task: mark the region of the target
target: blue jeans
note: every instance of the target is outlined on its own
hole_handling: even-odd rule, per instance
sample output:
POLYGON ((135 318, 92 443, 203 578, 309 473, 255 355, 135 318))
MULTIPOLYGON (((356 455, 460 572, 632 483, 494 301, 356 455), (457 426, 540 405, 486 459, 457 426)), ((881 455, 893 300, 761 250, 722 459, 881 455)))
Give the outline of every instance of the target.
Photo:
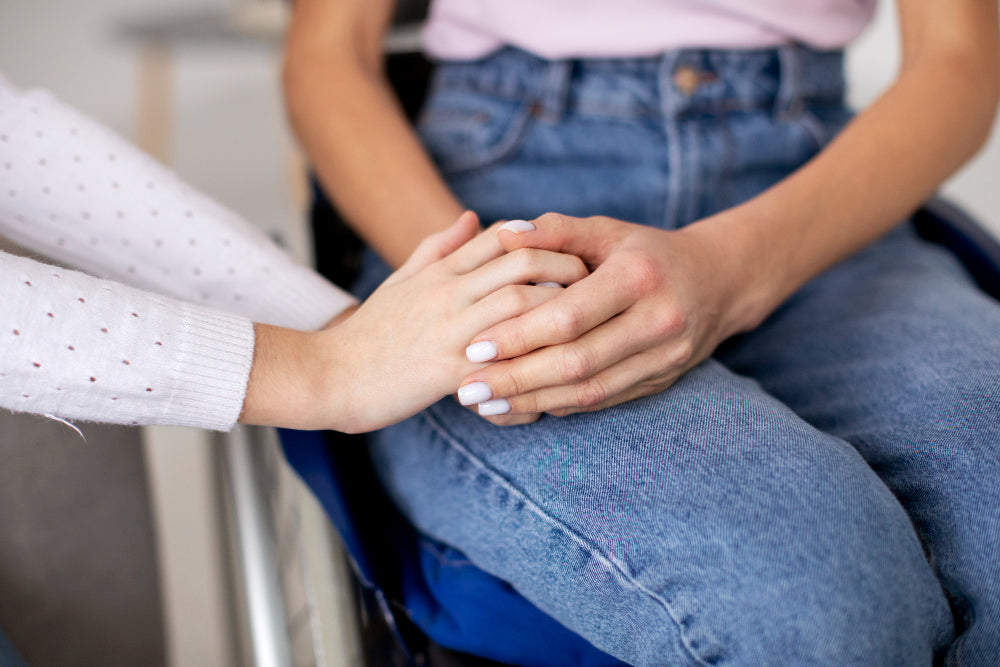
MULTIPOLYGON (((371 455, 389 493, 419 530, 461 550, 480 567, 506 580, 536 605, 603 650, 632 664, 926 664, 943 659, 952 664, 996 664, 1000 651, 1000 307, 974 288, 957 260, 902 226, 804 286, 755 331, 732 340, 665 392, 606 410, 507 428, 494 427, 449 399, 375 436, 371 455)), ((846 123, 841 54, 786 47, 756 52, 682 51, 647 59, 553 62, 508 49, 480 61, 440 66, 418 130, 456 195, 486 220, 536 217, 549 209, 576 216, 601 214, 670 230, 751 198, 807 161, 846 123)), ((363 283, 375 284, 387 270, 370 257, 363 283)))

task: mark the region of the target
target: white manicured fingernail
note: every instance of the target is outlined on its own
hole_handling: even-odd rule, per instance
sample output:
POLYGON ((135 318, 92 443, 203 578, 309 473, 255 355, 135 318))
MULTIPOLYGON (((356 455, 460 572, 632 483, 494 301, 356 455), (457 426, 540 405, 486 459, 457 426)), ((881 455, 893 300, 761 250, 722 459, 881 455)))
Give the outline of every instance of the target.
POLYGON ((535 225, 528 221, 515 219, 516 220, 510 220, 503 224, 498 230, 507 230, 516 233, 520 233, 532 231, 536 229, 535 225))
POLYGON ((487 383, 479 381, 467 384, 459 388, 457 393, 461 405, 466 406, 484 402, 488 400, 492 397, 492 391, 490 387, 487 383))
POLYGON ((543 282, 534 284, 537 286, 546 287, 555 287, 562 288, 563 286, 562 284, 555 282, 543 282))
POLYGON ((496 344, 492 341, 482 341, 472 344, 466 348, 466 354, 467 358, 470 362, 477 363, 488 361, 494 358, 498 355, 498 350, 496 344))
POLYGON ((492 416, 505 414, 511 411, 511 406, 508 400, 501 398, 480 403, 478 406, 479 415, 484 416, 492 416))

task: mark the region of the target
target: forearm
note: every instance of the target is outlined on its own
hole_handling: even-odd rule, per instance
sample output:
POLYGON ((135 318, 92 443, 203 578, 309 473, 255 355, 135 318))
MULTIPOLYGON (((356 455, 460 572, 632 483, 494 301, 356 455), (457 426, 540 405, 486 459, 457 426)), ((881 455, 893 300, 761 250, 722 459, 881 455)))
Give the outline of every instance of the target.
POLYGON ((41 91, 20 92, 0 79, 0 163, 6 192, 0 200, 0 232, 28 248, 89 272, 200 304, 238 313, 254 320, 303 329, 317 329, 354 300, 310 270, 298 264, 266 236, 235 213, 192 188, 167 169, 106 128, 41 91))
POLYGON ((339 421, 335 413, 345 397, 326 385, 326 378, 336 368, 337 360, 329 358, 328 352, 319 343, 319 334, 254 324, 255 341, 252 365, 239 421, 248 424, 280 426, 301 429, 337 428, 339 421))
POLYGON ((290 42, 285 65, 285 87, 288 112, 294 129, 325 190, 358 233, 394 266, 399 266, 423 238, 449 225, 464 210, 442 180, 407 121, 376 66, 364 64, 353 54, 341 48, 290 42))
POLYGON ((973 155, 987 138, 997 106, 998 72, 994 62, 991 76, 983 76, 983 61, 971 61, 958 52, 950 57, 929 57, 913 63, 872 107, 860 114, 822 153, 794 174, 761 195, 706 222, 705 228, 691 232, 712 234, 728 246, 740 275, 731 282, 741 291, 734 314, 736 331, 752 328, 810 278, 884 234, 918 207, 941 183, 973 155))

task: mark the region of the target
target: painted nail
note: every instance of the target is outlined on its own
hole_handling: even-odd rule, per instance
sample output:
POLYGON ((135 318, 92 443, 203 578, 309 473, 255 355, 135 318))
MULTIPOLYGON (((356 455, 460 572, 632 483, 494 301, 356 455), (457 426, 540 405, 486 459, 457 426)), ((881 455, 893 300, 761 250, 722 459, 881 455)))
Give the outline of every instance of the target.
POLYGON ((540 283, 535 283, 536 286, 547 287, 555 287, 562 288, 563 286, 562 284, 555 282, 542 282, 540 283))
POLYGON ((492 390, 486 382, 479 381, 470 383, 459 388, 457 393, 461 405, 466 406, 484 402, 488 400, 492 397, 492 390))
POLYGON ((480 403, 478 406, 479 415, 484 416, 492 416, 505 414, 511 411, 511 406, 508 400, 501 398, 480 403))
POLYGON ((523 220, 516 219, 514 220, 510 220, 503 224, 498 230, 507 230, 516 233, 520 233, 532 231, 537 228, 530 222, 523 220))
POLYGON ((487 340, 474 343, 467 347, 465 352, 468 360, 474 363, 486 362, 494 358, 498 355, 498 350, 496 344, 492 341, 487 340))

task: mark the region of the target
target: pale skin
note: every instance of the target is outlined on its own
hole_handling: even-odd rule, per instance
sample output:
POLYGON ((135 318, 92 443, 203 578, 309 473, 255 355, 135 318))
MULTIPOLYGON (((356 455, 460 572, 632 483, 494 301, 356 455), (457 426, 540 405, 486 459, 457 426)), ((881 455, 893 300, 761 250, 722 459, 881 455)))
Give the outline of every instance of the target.
MULTIPOLYGON (((600 216, 581 220, 550 213, 534 221, 537 231, 498 233, 505 250, 534 247, 578 255, 593 273, 537 308, 475 334, 468 342, 492 341, 498 349, 497 362, 469 374, 461 383, 485 382, 494 398, 508 399, 511 414, 489 418, 499 424, 524 422, 543 412, 559 415, 604 408, 666 389, 681 375, 708 357, 725 338, 754 328, 809 279, 885 234, 913 211, 983 145, 990 132, 1000 99, 1000 22, 996 0, 898 0, 904 62, 894 84, 823 151, 782 182, 744 204, 677 231, 656 230, 600 216)), ((379 44, 391 9, 389 0, 298 0, 286 61, 286 91, 294 124, 325 185, 362 235, 391 262, 438 225, 456 203, 435 172, 401 113, 387 100, 388 88, 379 73, 379 44), (328 96, 300 84, 307 72, 322 72, 352 87, 353 95, 328 96), (352 172, 377 179, 338 184, 335 177, 352 172), (399 205, 419 214, 399 217, 399 205), (371 138, 375 146, 363 151, 359 146, 371 138)))
POLYGON ((464 343, 482 328, 530 311, 562 291, 561 287, 534 285, 546 282, 573 284, 589 272, 576 256, 535 249, 507 252, 500 246, 496 233, 478 234, 478 218, 468 211, 452 226, 425 239, 403 266, 389 277, 362 305, 344 312, 320 332, 301 332, 267 325, 255 324, 255 353, 240 422, 313 430, 332 429, 347 432, 362 432, 382 428, 414 414, 454 391, 462 377, 483 365, 469 362, 462 352, 464 343))

